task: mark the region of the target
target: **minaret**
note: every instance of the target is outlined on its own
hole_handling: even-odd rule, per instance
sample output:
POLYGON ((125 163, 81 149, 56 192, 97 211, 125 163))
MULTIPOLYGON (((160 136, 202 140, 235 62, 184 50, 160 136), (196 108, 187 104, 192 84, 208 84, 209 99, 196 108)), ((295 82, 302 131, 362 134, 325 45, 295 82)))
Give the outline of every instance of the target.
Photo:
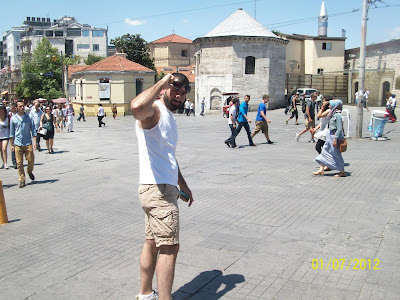
POLYGON ((326 10, 324 0, 322 2, 319 18, 318 16, 318 36, 321 36, 326 37, 327 35, 328 20, 328 16, 326 10))

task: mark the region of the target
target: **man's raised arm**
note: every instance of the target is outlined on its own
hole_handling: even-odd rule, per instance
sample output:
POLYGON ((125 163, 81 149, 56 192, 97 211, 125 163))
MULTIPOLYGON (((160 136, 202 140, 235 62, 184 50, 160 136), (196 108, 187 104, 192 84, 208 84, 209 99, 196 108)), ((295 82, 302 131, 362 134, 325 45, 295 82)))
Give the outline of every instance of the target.
POLYGON ((131 101, 131 110, 133 115, 136 120, 144 120, 149 118, 153 116, 155 112, 153 105, 159 94, 162 89, 167 89, 173 80, 173 76, 171 74, 167 74, 159 81, 154 85, 138 95, 131 101))

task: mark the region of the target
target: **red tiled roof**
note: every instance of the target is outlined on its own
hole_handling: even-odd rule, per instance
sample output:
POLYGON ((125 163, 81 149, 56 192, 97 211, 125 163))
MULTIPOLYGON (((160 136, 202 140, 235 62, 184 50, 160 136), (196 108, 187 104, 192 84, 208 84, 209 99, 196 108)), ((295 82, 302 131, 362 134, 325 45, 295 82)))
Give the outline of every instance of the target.
POLYGON ((185 38, 175 34, 172 34, 165 37, 159 39, 149 43, 152 43, 150 44, 157 43, 185 43, 185 44, 189 43, 193 43, 193 41, 189 39, 185 38))
POLYGON ((87 65, 69 65, 68 68, 68 77, 71 77, 71 73, 72 74, 76 72, 79 72, 86 68, 87 67, 89 66, 87 65))
MULTIPOLYGON (((192 65, 183 68, 187 68, 189 69, 188 71, 180 70, 179 69, 179 73, 181 73, 185 75, 188 78, 189 82, 194 83, 195 81, 195 74, 192 73, 192 71, 194 67, 194 65, 192 65)), ((156 67, 157 73, 161 73, 162 72, 165 74, 169 73, 171 74, 177 72, 177 71, 176 67, 167 67, 163 66, 165 67, 156 67), (163 68, 172 68, 172 72, 171 70, 163 70, 163 68)))
POLYGON ((91 65, 90 65, 80 71, 88 72, 99 71, 115 71, 119 72, 124 71, 155 72, 154 71, 144 66, 137 63, 131 61, 121 56, 117 55, 114 55, 103 59, 91 65))

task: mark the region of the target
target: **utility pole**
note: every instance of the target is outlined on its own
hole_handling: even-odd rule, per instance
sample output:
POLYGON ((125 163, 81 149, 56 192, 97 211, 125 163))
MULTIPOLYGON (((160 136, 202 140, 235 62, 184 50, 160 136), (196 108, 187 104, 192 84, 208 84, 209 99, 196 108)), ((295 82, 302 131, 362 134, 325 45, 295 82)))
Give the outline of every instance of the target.
POLYGON ((359 70, 359 88, 356 92, 358 93, 357 114, 356 138, 362 138, 363 114, 364 91, 365 81, 365 69, 366 47, 366 39, 367 25, 368 5, 370 0, 363 0, 362 12, 361 27, 361 42, 360 47, 359 70))

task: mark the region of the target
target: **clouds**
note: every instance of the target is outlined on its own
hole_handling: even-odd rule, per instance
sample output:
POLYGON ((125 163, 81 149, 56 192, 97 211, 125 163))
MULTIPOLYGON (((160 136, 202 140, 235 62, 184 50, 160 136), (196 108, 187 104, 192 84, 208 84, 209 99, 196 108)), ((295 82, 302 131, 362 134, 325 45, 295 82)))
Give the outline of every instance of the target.
POLYGON ((396 27, 394 28, 389 31, 388 32, 391 37, 396 39, 399 38, 400 38, 400 27, 396 27))
POLYGON ((147 23, 145 22, 147 21, 136 20, 132 20, 128 18, 125 18, 124 21, 124 23, 132 26, 139 26, 147 23))

